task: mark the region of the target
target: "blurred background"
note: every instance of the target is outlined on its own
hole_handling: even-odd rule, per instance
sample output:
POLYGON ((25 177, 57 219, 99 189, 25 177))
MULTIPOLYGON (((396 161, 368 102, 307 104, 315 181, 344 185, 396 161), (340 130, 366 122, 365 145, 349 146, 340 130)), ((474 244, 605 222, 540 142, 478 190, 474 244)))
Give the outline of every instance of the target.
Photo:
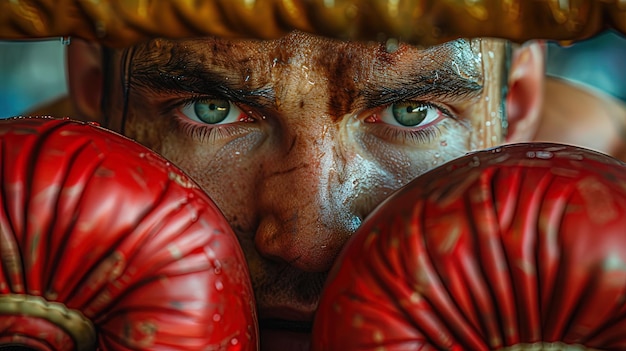
POLYGON ((0 41, 0 118, 24 114, 37 106, 48 103, 67 94, 67 88, 65 74, 65 48, 60 39, 51 39, 53 40, 20 42, 0 41))
POLYGON ((549 43, 547 53, 547 63, 546 72, 547 76, 559 77, 575 83, 584 84, 591 88, 599 90, 626 102, 626 38, 613 31, 607 31, 589 40, 579 42, 570 46, 562 47, 555 43, 549 43))
MULTIPOLYGON (((65 47, 60 38, 43 41, 14 42, 0 41, 0 118, 25 114, 42 105, 48 104, 67 94, 65 71, 65 47)), ((584 41, 563 48, 555 43, 548 43, 546 75, 567 79, 573 83, 583 85, 587 88, 608 94, 626 103, 626 38, 610 30, 590 40, 584 41)))

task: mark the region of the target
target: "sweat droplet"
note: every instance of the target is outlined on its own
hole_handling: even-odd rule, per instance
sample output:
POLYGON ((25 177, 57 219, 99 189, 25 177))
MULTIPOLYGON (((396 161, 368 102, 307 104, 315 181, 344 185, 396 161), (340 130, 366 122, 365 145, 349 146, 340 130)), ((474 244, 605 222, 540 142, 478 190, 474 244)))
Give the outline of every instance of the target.
POLYGON ((238 343, 238 339, 236 338, 232 338, 234 339, 231 339, 230 343, 233 345, 237 345, 238 343))
POLYGON ((476 167, 480 166, 480 159, 476 156, 472 158, 472 162, 470 163, 470 167, 476 167))
POLYGON ((553 155, 551 152, 547 151, 537 151, 536 153, 536 157, 542 159, 550 159, 554 156, 553 155))
POLYGON ((213 321, 215 322, 219 322, 221 319, 221 315, 216 313, 216 314, 213 315, 213 321))
POLYGON ((389 53, 393 53, 397 51, 399 46, 398 40, 395 38, 389 38, 386 42, 386 51, 389 53))
POLYGON ((222 291, 224 287, 222 282, 218 280, 215 284, 215 287, 217 291, 222 291))
POLYGON ((220 262, 221 261, 215 260, 214 263, 214 273, 217 275, 221 274, 222 270, 222 266, 220 262))

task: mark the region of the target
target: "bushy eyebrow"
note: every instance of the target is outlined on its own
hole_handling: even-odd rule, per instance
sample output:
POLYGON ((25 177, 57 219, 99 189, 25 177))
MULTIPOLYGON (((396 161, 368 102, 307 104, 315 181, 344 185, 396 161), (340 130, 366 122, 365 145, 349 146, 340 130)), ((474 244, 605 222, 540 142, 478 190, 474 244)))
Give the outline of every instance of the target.
MULTIPOLYGON (((354 110, 374 108, 406 100, 436 100, 450 102, 465 100, 480 96, 483 90, 480 61, 472 51, 467 41, 460 40, 405 55, 412 59, 407 62, 388 62, 383 56, 387 55, 393 61, 394 53, 380 55, 372 64, 371 79, 368 84, 352 85, 353 93, 333 99, 333 92, 329 92, 329 101, 341 99, 344 106, 336 102, 331 104, 339 116, 354 110)), ((242 80, 240 70, 229 69, 231 62, 219 61, 209 66, 198 57, 199 53, 185 49, 184 43, 168 42, 158 48, 150 47, 139 47, 136 61, 132 66, 132 78, 143 86, 165 94, 213 96, 230 100, 235 103, 242 103, 251 107, 269 109, 276 107, 276 92, 271 84, 256 86, 250 82, 242 80)))
POLYGON ((231 74, 225 69, 221 71, 209 70, 202 64, 196 61, 188 61, 184 59, 184 55, 173 54, 160 56, 151 51, 149 54, 142 53, 132 66, 132 80, 141 84, 144 88, 148 88, 160 93, 185 94, 200 96, 209 96, 227 99, 236 103, 244 103, 249 106, 259 108, 272 108, 275 103, 275 92, 271 86, 263 86, 250 88, 250 84, 245 84, 231 74))
POLYGON ((453 101, 470 99, 480 96, 483 91, 483 86, 479 81, 462 77, 456 73, 439 70, 420 71, 410 76, 406 76, 399 80, 390 81, 364 90, 362 94, 368 108, 372 108, 390 104, 400 101, 417 99, 418 100, 443 99, 453 102, 453 101))
POLYGON ((232 83, 215 73, 200 69, 188 69, 181 75, 163 70, 154 70, 142 72, 133 71, 133 77, 143 85, 157 91, 165 93, 179 93, 183 92, 194 95, 212 96, 227 99, 237 103, 244 103, 252 107, 267 108, 274 106, 275 98, 274 90, 270 87, 262 87, 255 89, 245 88, 232 83))
MULTIPOLYGON (((421 54, 419 59, 411 62, 405 62, 398 68, 394 68, 393 79, 374 79, 362 93, 368 108, 386 105, 403 100, 420 99, 424 100, 435 99, 443 99, 450 101, 466 100, 480 96, 483 91, 483 75, 479 57, 472 50, 470 44, 467 40, 461 39, 428 49, 421 54)), ((388 74, 384 65, 379 65, 377 76, 386 77, 388 74)))

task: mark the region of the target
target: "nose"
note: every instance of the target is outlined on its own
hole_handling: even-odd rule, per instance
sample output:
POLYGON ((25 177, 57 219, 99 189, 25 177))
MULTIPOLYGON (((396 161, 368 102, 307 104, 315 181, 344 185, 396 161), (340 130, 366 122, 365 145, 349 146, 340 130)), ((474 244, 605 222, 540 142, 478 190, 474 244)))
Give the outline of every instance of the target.
POLYGON ((339 150, 341 144, 332 138, 306 137, 302 136, 285 143, 286 152, 278 153, 266 167, 264 180, 257 191, 261 216, 255 239, 256 248, 263 257, 279 262, 285 262, 306 272, 323 272, 329 270, 342 246, 360 224, 360 218, 353 212, 350 191, 345 191, 348 185, 342 170, 345 169, 345 157, 339 150))

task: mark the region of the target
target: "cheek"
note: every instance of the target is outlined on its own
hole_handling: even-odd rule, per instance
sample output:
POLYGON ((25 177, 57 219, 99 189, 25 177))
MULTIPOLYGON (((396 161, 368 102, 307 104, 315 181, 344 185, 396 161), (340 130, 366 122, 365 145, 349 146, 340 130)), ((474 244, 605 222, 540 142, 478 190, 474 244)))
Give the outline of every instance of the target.
POLYGON ((203 189, 210 196, 226 217, 233 228, 238 232, 251 232, 256 224, 255 191, 261 171, 262 160, 254 151, 263 140, 261 133, 253 133, 233 140, 217 150, 212 149, 208 144, 178 139, 172 141, 177 147, 169 148, 170 152, 165 151, 164 155, 185 170, 203 189), (172 155, 170 159, 167 155, 172 155))
POLYGON ((468 152, 474 149, 472 146, 472 133, 470 128, 456 123, 448 123, 441 128, 441 136, 433 143, 431 148, 426 152, 409 152, 413 164, 420 165, 419 169, 413 167, 413 171, 418 170, 420 172, 414 173, 413 178, 425 172, 463 155, 468 152))
POLYGON ((428 143, 401 144, 388 143, 371 134, 363 133, 357 137, 365 158, 376 163, 378 167, 386 173, 396 188, 405 184, 416 177, 428 171, 469 151, 471 135, 470 130, 466 127, 453 121, 444 121, 439 126, 440 134, 428 143))
POLYGON ((252 132, 229 141, 225 141, 217 146, 205 140, 199 140, 189 135, 171 118, 160 117, 156 114, 149 118, 150 114, 146 114, 141 117, 133 114, 126 124, 126 135, 147 146, 167 159, 187 173, 211 198, 222 212, 236 232, 248 232, 252 231, 256 222, 254 215, 254 191, 260 169, 261 160, 253 152, 264 139, 262 132, 252 132))
POLYGON ((351 187, 352 197, 358 212, 366 214, 392 193, 420 175, 469 151, 471 132, 465 127, 457 123, 443 123, 440 127, 441 135, 428 143, 416 145, 399 145, 386 142, 369 133, 362 132, 354 133, 353 139, 356 151, 349 161, 348 173, 352 179, 346 184, 351 187))

